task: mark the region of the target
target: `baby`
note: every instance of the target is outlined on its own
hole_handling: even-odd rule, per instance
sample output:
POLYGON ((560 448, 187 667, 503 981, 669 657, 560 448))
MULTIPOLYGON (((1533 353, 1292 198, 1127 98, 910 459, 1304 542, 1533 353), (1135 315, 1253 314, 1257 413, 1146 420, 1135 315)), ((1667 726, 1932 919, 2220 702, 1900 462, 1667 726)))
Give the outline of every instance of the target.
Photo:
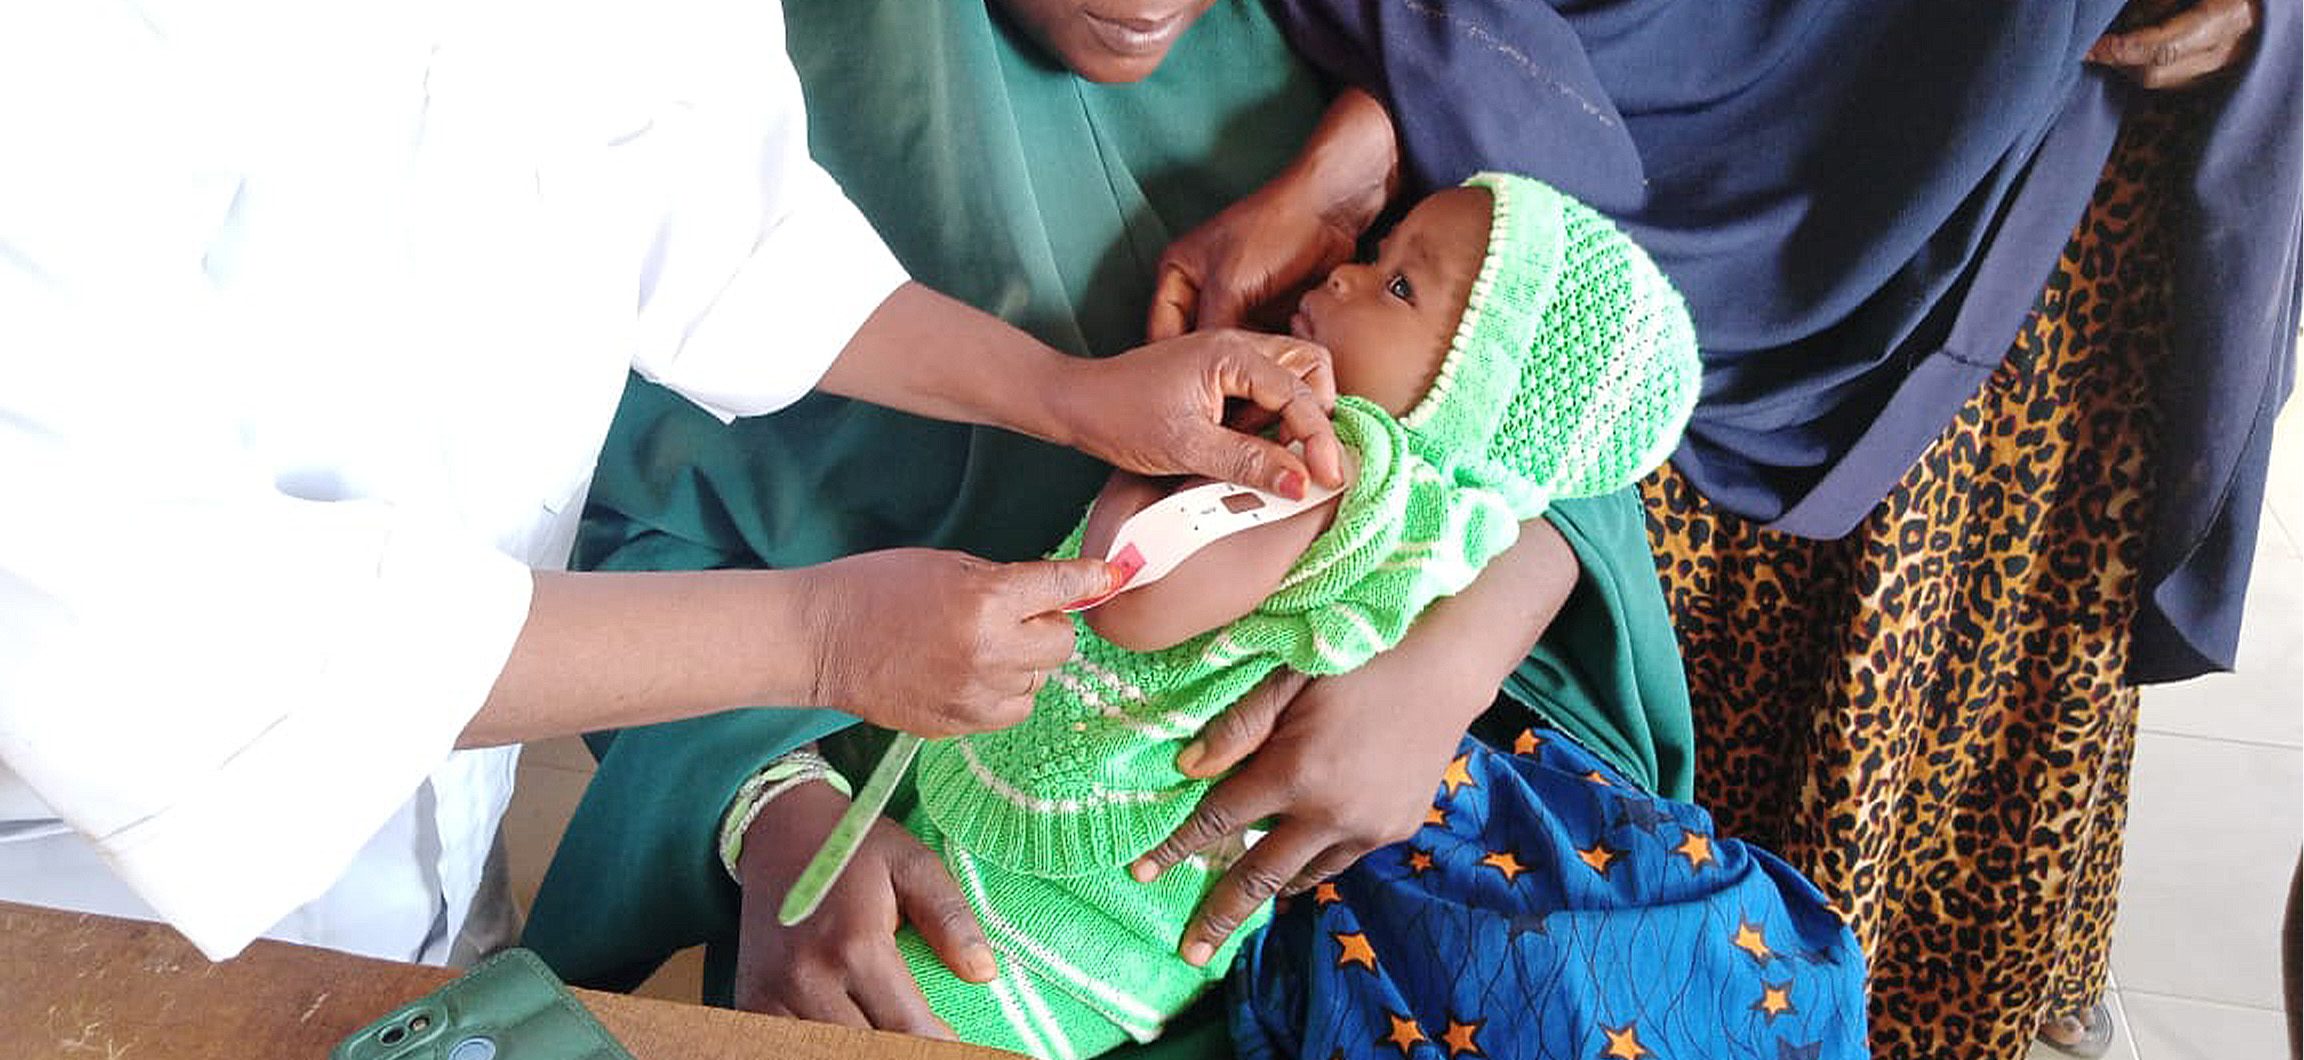
MULTIPOLYGON (((1422 200, 1388 235, 1372 262, 1342 266, 1302 299, 1291 330, 1330 349, 1340 393, 1335 425, 1353 460, 1348 489, 1322 505, 1224 539, 1198 552, 1163 580, 1112 599, 1079 617, 1079 648, 1038 694, 1032 718, 1013 729, 928 744, 918 769, 919 804, 906 825, 941 856, 974 907, 999 958, 1000 976, 986 985, 962 981, 908 928, 897 941, 932 1008, 965 1040, 1049 1058, 1086 1058, 1130 1039, 1145 1041, 1224 973, 1268 911, 1244 927, 1202 967, 1182 961, 1176 949, 1185 924, 1224 866, 1197 857, 1144 884, 1127 867, 1182 822, 1211 783, 1177 773, 1174 757, 1208 720, 1283 665, 1311 675, 1347 672, 1397 643, 1426 606, 1463 588, 1555 499, 1619 491, 1672 451, 1697 395, 1698 367, 1692 328, 1680 299, 1637 246, 1591 210, 1527 178, 1487 173, 1422 200)), ((1103 555, 1120 523, 1178 486, 1118 473, 1056 556, 1103 555)), ((1244 1020, 1245 1046, 1295 1053, 1292 1043, 1258 1040, 1255 1020, 1244 1020)), ((1245 986, 1281 981, 1270 971, 1245 986)))

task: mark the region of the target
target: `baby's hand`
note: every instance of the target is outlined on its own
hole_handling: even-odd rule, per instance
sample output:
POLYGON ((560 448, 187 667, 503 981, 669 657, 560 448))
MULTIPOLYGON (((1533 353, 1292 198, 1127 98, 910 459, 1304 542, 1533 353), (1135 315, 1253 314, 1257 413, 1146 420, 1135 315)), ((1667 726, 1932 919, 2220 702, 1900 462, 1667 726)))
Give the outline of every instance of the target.
POLYGON ((924 1000, 893 940, 898 926, 909 922, 957 975, 972 982, 987 982, 997 974, 992 953, 969 905, 937 857, 890 819, 879 820, 816 912, 800 924, 784 928, 775 915, 785 895, 849 801, 828 785, 811 782, 778 798, 748 832, 739 867, 744 884, 733 1001, 741 1009, 948 1039, 954 1036, 924 1000))

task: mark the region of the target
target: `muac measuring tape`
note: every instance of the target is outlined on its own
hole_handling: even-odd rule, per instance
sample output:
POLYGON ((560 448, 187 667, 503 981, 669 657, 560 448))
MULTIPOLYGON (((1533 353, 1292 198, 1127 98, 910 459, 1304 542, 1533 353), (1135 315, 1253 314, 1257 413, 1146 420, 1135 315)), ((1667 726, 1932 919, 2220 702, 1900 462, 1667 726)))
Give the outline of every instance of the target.
MULTIPOLYGON (((1115 533, 1104 560, 1121 573, 1117 589, 1065 608, 1069 612, 1088 610, 1122 593, 1160 581, 1196 552, 1225 537, 1298 514, 1343 493, 1344 487, 1309 487, 1301 499, 1292 499, 1248 487, 1218 482, 1185 489, 1153 503, 1125 520, 1115 533)), ((921 737, 899 732, 783 901, 777 917, 786 927, 798 923, 813 913, 856 851, 920 749, 921 737)))

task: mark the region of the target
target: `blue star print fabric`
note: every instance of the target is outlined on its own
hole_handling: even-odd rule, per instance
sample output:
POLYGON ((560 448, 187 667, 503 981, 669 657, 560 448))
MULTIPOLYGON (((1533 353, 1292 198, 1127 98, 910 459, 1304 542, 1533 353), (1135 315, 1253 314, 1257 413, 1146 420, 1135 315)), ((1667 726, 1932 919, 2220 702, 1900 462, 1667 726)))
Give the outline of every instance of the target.
POLYGON ((1230 980, 1235 1046, 1243 1060, 1454 1060, 1477 1057, 1577 1060, 1837 1060, 1866 1057, 1865 966, 1854 938, 1811 883, 1770 853, 1715 834, 1710 816, 1697 806, 1648 795, 1566 737, 1541 728, 1521 734, 1509 753, 1467 737, 1419 834, 1371 854, 1350 871, 1292 900, 1233 966, 1230 980))

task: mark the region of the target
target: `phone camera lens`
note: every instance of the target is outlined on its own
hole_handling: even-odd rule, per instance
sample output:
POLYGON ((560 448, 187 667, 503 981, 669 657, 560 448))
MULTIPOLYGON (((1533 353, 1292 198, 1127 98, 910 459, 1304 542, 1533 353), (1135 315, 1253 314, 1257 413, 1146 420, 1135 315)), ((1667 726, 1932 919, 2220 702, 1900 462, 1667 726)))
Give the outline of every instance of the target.
POLYGON ((492 1060, 497 1054, 497 1047, 492 1039, 481 1035, 460 1040, 448 1053, 448 1060, 492 1060))

